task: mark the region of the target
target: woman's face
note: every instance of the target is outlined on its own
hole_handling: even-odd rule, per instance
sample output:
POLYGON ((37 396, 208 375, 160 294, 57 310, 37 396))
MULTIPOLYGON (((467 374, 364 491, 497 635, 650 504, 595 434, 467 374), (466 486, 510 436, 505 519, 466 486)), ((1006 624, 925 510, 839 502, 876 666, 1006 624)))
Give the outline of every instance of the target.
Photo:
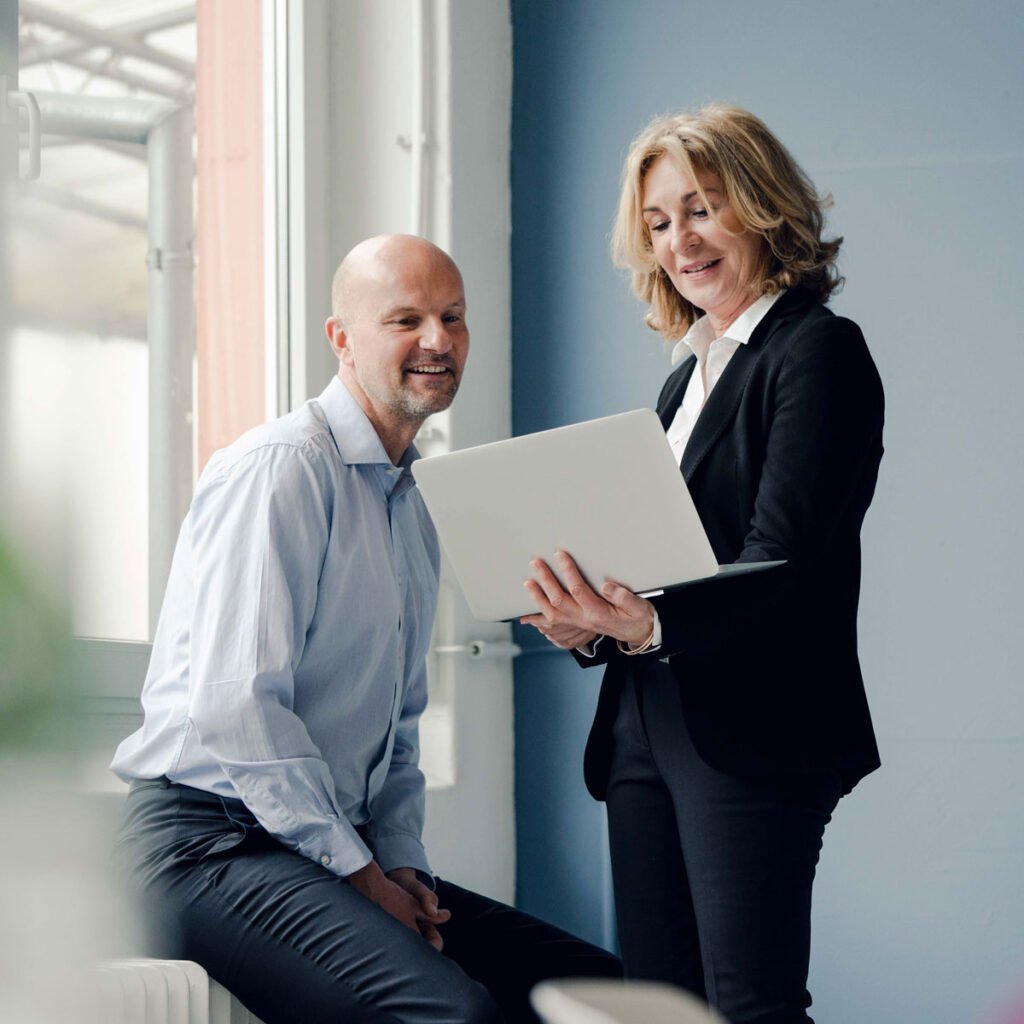
POLYGON ((663 154, 652 163, 643 180, 642 208, 656 258, 680 294, 692 304, 707 313, 718 335, 758 297, 751 291, 757 275, 763 245, 761 237, 743 227, 729 203, 719 178, 711 172, 698 172, 699 181, 707 196, 711 209, 700 199, 695 183, 670 156, 663 154))

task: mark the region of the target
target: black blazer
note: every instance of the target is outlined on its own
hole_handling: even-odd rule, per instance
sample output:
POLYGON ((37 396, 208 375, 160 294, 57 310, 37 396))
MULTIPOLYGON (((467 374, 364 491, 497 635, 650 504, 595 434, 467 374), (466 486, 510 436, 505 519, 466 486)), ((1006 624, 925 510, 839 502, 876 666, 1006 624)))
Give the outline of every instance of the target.
MULTIPOLYGON (((665 656, 679 683, 685 724, 700 755, 712 768, 734 774, 838 770, 845 791, 880 764, 857 655, 857 613, 860 579, 859 529, 873 494, 882 451, 883 393, 879 376, 858 327, 795 289, 781 298, 732 357, 699 416, 680 465, 719 563, 787 559, 783 568, 671 590, 653 600, 663 629, 663 645, 655 654, 626 657, 608 639, 598 646, 598 657, 580 664, 608 663, 585 755, 585 778, 591 794, 603 800, 607 784, 612 726, 623 682, 629 674, 640 675, 665 656)), ((667 429, 674 416, 697 360, 691 356, 669 376, 656 409, 667 429)))

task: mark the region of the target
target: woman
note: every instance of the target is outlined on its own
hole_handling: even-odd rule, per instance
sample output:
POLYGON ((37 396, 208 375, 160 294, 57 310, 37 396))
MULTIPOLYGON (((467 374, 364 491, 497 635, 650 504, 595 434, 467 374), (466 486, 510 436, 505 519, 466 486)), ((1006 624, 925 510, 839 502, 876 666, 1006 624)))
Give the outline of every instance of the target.
POLYGON ((627 976, 672 982, 704 996, 733 1023, 807 1021, 811 888, 825 826, 839 799, 879 763, 856 650, 860 526, 873 493, 882 449, 883 396, 880 381, 858 326, 824 307, 840 280, 835 263, 841 239, 823 240, 822 201, 787 151, 756 117, 735 107, 711 106, 697 112, 656 120, 634 141, 626 161, 614 238, 615 256, 632 271, 634 289, 649 305, 647 324, 679 344, 657 407, 719 563, 785 560, 784 567, 681 588, 646 601, 610 580, 593 591, 564 552, 555 556, 562 582, 539 560, 527 585, 539 612, 524 619, 582 663, 608 666, 584 761, 588 789, 607 804, 619 935, 627 976))

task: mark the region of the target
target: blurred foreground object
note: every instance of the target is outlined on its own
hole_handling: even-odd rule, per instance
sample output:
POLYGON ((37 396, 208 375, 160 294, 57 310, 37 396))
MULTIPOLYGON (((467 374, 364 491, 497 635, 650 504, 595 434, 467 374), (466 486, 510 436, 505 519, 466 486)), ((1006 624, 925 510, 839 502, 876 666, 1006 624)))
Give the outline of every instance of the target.
POLYGON ((702 1002, 690 994, 666 984, 647 982, 624 982, 593 980, 563 980, 541 983, 530 993, 533 1007, 546 1024, 726 1024, 702 1002))
POLYGON ((89 973, 86 984, 85 1014, 75 1019, 83 1024, 112 1024, 123 1020, 132 1024, 159 1024, 163 1022, 189 1021, 204 1024, 262 1024, 229 991, 209 977, 201 966, 191 961, 131 959, 100 963, 89 973))
POLYGON ((59 588, 45 586, 44 573, 28 565, 0 535, 0 815, 5 837, 0 852, 0 1024, 45 1024, 82 1019, 84 995, 80 983, 85 969, 98 958, 129 946, 129 930, 110 876, 111 822, 97 798, 77 789, 75 666, 71 656, 70 630, 59 599, 48 596, 59 588))
POLYGON ((18 559, 4 537, 0 535, 0 672, 0 761, 9 771, 12 758, 47 753, 67 753, 72 724, 71 707, 73 698, 69 652, 69 631, 63 617, 56 611, 18 559))

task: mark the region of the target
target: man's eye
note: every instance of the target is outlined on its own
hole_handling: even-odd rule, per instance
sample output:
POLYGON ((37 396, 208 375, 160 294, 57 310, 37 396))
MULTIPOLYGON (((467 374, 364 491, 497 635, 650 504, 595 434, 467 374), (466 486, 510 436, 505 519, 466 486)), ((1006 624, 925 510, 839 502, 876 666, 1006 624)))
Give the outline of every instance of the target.
POLYGON ((445 322, 450 323, 459 323, 462 321, 462 317, 457 314, 448 314, 443 318, 445 322))

